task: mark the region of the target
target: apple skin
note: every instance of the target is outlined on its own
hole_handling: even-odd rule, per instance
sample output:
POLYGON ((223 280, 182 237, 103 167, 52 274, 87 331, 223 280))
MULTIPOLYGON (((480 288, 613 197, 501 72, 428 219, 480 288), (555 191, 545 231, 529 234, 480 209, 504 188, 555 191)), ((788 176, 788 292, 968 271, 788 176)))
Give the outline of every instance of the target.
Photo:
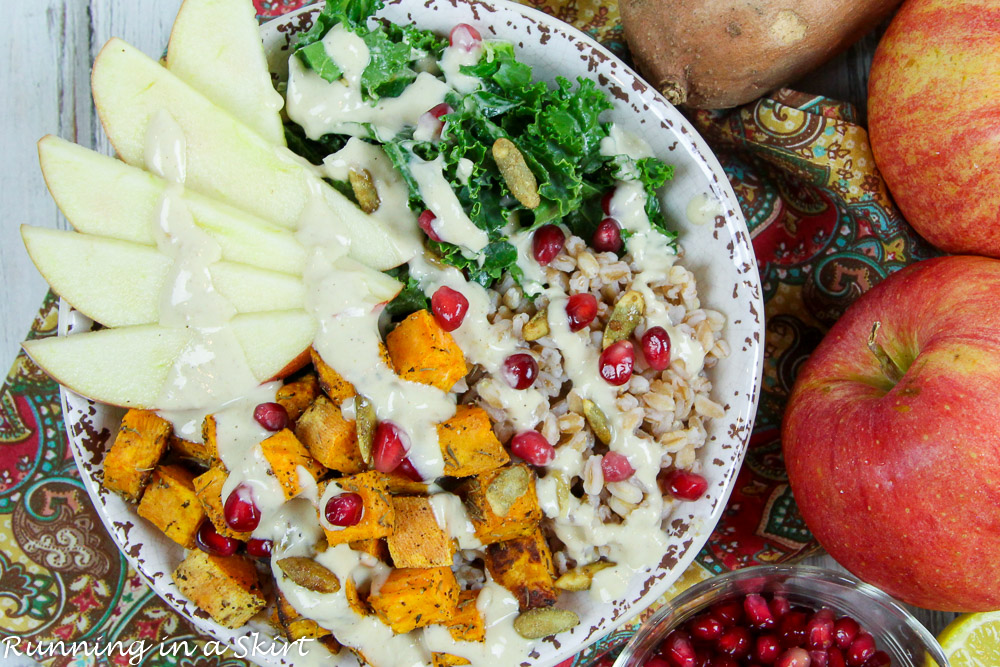
POLYGON ((842 565, 862 579, 913 605, 949 611, 982 611, 1000 609, 1000 577, 996 577, 1000 549, 1000 261, 982 257, 956 256, 925 260, 891 276, 852 304, 804 365, 791 394, 783 423, 782 439, 789 480, 804 520, 822 546, 842 565), (867 343, 874 322, 882 323, 876 340, 905 372, 897 384, 889 380, 867 343))
POLYGON ((879 44, 870 70, 868 108, 870 142, 877 165, 903 215, 922 237, 943 251, 1000 257, 1000 106, 996 101, 996 92, 1000 87, 1000 5, 993 0, 908 0, 899 10, 879 44))

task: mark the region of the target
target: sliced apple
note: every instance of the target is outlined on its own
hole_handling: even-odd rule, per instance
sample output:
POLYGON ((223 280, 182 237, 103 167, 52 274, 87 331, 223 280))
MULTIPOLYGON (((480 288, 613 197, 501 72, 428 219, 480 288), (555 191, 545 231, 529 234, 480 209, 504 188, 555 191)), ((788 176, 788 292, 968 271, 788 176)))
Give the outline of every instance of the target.
POLYGON ((184 133, 186 148, 186 186, 288 228, 295 229, 305 214, 311 225, 328 226, 350 240, 350 255, 376 269, 388 269, 409 260, 421 250, 419 232, 414 228, 397 228, 366 214, 322 180, 297 156, 268 142, 141 52, 120 40, 111 39, 96 58, 91 81, 95 103, 107 135, 123 160, 135 166, 143 165, 147 130, 154 115, 163 110, 168 111, 184 133))
MULTIPOLYGON (((173 367, 195 336, 191 329, 167 328, 156 325, 142 325, 27 341, 22 346, 33 361, 62 385, 93 400, 124 407, 157 408, 161 393, 173 367)), ((310 345, 316 330, 316 320, 302 310, 237 315, 228 325, 241 345, 251 372, 259 383, 273 378, 292 365, 310 345)), ((221 401, 235 396, 220 396, 221 401)))
MULTIPOLYGON (((167 183, 153 174, 49 134, 38 142, 40 165, 49 190, 63 214, 77 231, 154 246, 153 222, 167 183)), ((224 259, 300 276, 305 261, 305 251, 292 232, 227 205, 186 189, 181 196, 196 223, 221 246, 224 259)))
MULTIPOLYGON (((174 260, 153 247, 78 233, 26 226, 21 226, 22 238, 33 263, 55 292, 88 317, 108 327, 128 326, 159 322, 161 296, 174 260)), ((304 308, 305 288, 300 278, 281 273, 229 262, 218 262, 209 269, 215 289, 241 313, 304 308)))
POLYGON ((243 0, 184 0, 172 28, 167 55, 168 69, 219 106, 228 111, 266 140, 277 145, 285 145, 284 131, 279 112, 283 105, 283 99, 273 86, 252 4, 243 0))

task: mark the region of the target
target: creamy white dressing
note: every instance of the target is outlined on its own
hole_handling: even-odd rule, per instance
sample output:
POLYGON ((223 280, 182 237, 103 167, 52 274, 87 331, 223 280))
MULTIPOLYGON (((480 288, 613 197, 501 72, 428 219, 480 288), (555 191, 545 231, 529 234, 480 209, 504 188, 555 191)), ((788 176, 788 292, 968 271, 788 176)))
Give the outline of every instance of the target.
POLYGON ((538 295, 544 290, 547 279, 544 268, 534 259, 533 250, 533 241, 534 231, 520 230, 510 235, 509 240, 515 247, 518 253, 516 263, 522 274, 522 288, 525 293, 530 296, 538 295))
POLYGON ((469 517, 465 506, 461 499, 453 494, 445 492, 441 492, 430 495, 429 500, 437 524, 450 536, 456 540, 460 549, 478 549, 484 546, 476 536, 474 526, 469 517))
POLYGON ((723 215, 724 211, 721 202, 711 194, 705 193, 693 196, 686 209, 686 216, 691 223, 697 225, 704 225, 712 223, 717 216, 723 215))
POLYGON ((486 232, 476 227, 466 213, 447 179, 443 173, 443 158, 439 156, 431 161, 426 161, 414 156, 408 164, 410 172, 418 186, 421 198, 429 210, 436 216, 430 226, 441 240, 459 246, 475 253, 481 251, 489 242, 486 232))
POLYGON ((472 66, 478 63, 484 48, 481 42, 468 51, 464 46, 459 45, 446 47, 439 62, 440 69, 443 73, 448 84, 458 92, 464 94, 472 93, 480 87, 482 81, 477 77, 461 73, 460 68, 464 66, 472 66))

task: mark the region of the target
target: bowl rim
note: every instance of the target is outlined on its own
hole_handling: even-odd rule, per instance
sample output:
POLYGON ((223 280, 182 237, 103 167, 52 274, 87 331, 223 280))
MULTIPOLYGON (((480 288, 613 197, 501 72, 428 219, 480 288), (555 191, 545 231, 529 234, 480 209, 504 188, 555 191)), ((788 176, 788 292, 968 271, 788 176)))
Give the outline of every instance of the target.
POLYGON ((726 588, 731 584, 747 580, 765 578, 800 578, 821 580, 855 590, 861 595, 879 604, 895 613, 921 641, 924 648, 937 663, 939 667, 950 667, 950 663, 941 646, 932 633, 897 600, 875 586, 861 580, 852 574, 818 566, 794 564, 775 564, 754 566, 735 570, 695 583, 670 600, 644 621, 616 659, 611 667, 628 667, 631 658, 639 645, 658 635, 662 636, 661 624, 665 617, 712 591, 726 588))

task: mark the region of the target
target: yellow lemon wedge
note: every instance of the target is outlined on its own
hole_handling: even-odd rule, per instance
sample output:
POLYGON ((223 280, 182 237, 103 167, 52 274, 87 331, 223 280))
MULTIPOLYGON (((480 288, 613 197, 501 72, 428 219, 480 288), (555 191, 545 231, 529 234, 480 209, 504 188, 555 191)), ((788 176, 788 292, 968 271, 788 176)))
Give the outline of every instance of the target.
POLYGON ((943 630, 938 639, 952 667, 1000 667, 1000 611, 994 612, 970 613, 959 616, 943 630))

